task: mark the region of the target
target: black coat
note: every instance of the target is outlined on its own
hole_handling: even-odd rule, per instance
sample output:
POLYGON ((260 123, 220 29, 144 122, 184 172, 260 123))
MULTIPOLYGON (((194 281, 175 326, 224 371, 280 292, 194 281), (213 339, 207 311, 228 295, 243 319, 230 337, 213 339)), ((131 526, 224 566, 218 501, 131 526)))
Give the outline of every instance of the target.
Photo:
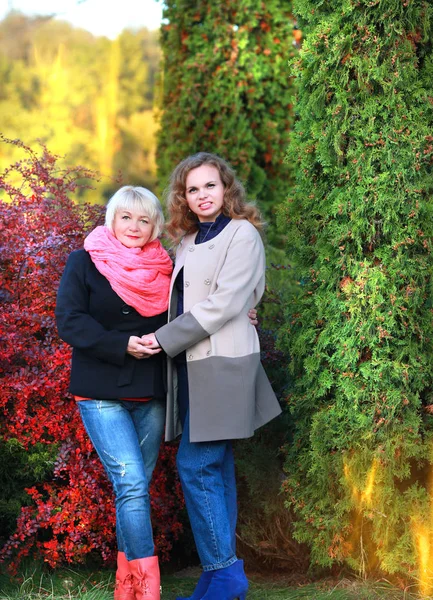
POLYGON ((56 309, 57 326, 60 337, 73 347, 70 393, 78 396, 101 399, 160 397, 165 396, 165 356, 161 353, 139 361, 125 352, 131 335, 139 336, 153 332, 167 322, 167 312, 151 317, 143 317, 133 308, 125 303, 113 290, 108 281, 95 267, 88 253, 83 249, 71 253, 69 257, 59 286, 56 309))

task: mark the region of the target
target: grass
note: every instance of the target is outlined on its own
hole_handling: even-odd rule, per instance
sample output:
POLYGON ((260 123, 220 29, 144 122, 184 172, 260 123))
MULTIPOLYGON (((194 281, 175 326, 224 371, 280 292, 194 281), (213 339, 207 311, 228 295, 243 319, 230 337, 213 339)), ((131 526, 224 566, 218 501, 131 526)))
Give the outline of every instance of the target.
MULTIPOLYGON (((0 600, 113 600, 114 573, 106 571, 98 571, 94 572, 65 569, 59 570, 50 574, 35 568, 35 570, 26 570, 17 580, 11 580, 6 574, 0 575, 0 600)), ((284 581, 263 581, 252 576, 250 580, 250 589, 247 600, 416 600, 419 596, 398 589, 386 582, 368 582, 347 579, 335 580, 324 580, 318 583, 293 587, 284 584, 284 581)), ((193 590, 197 577, 181 577, 174 575, 163 576, 163 593, 160 600, 174 600, 177 595, 189 595, 193 590)))

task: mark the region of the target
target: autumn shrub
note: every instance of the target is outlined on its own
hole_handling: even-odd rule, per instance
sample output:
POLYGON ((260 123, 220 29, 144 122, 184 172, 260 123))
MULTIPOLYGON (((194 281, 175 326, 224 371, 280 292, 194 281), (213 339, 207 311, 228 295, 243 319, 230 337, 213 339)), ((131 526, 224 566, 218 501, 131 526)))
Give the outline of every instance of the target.
POLYGON ((432 381, 433 331, 432 309, 433 161, 433 59, 433 6, 424 0, 405 2, 360 0, 355 2, 296 0, 294 10, 307 34, 298 58, 291 65, 297 81, 296 122, 287 159, 294 172, 295 183, 280 218, 287 231, 288 252, 293 262, 298 291, 287 307, 285 323, 281 329, 281 348, 291 355, 291 375, 295 386, 289 398, 295 428, 293 441, 286 446, 286 502, 297 512, 296 537, 311 547, 313 563, 327 566, 347 563, 364 574, 379 570, 421 579, 423 591, 431 590, 432 512, 431 476, 433 459, 432 381))
MULTIPOLYGON (((96 554, 104 561, 112 560, 115 549, 115 515, 112 489, 84 430, 74 401, 68 393, 70 349, 57 335, 54 314, 57 286, 68 254, 81 245, 86 232, 101 221, 101 206, 75 203, 72 199, 79 189, 90 184, 95 175, 83 167, 59 170, 56 157, 43 147, 38 154, 20 142, 2 139, 2 143, 11 143, 23 151, 23 158, 0 175, 0 291, 2 299, 0 306, 0 405, 2 413, 0 432, 2 443, 0 472, 8 471, 8 458, 4 451, 8 444, 27 452, 27 459, 20 453, 26 476, 19 472, 12 487, 16 501, 23 502, 15 528, 1 550, 1 557, 14 570, 24 556, 35 553, 53 567, 59 564, 83 562, 89 554, 96 554), (18 489, 19 480, 29 487, 18 489), (31 468, 32 461, 39 469, 31 468)), ((168 559, 172 543, 182 529, 178 517, 183 504, 179 483, 175 475, 174 447, 164 446, 153 480, 151 492, 156 545, 162 559, 168 559)))

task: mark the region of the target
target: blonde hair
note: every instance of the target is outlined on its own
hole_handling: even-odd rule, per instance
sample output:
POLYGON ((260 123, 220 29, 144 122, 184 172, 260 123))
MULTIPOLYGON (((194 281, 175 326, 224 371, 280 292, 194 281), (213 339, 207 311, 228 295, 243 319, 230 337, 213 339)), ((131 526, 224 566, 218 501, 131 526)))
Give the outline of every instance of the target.
POLYGON ((218 171, 225 190, 222 213, 233 219, 245 219, 252 223, 260 231, 264 225, 258 208, 252 203, 246 202, 246 193, 244 187, 237 177, 234 171, 226 161, 217 155, 205 152, 200 152, 188 157, 178 164, 171 176, 169 185, 165 195, 169 217, 167 228, 169 234, 177 243, 183 235, 198 230, 198 218, 189 208, 186 199, 186 180, 190 171, 204 165, 214 166, 218 171))
POLYGON ((113 226, 116 213, 121 210, 136 211, 141 213, 149 218, 153 226, 152 235, 150 241, 152 241, 160 235, 164 226, 164 217, 162 207, 157 197, 149 190, 143 187, 135 186, 122 186, 111 198, 107 204, 105 218, 105 226, 113 233, 113 226))

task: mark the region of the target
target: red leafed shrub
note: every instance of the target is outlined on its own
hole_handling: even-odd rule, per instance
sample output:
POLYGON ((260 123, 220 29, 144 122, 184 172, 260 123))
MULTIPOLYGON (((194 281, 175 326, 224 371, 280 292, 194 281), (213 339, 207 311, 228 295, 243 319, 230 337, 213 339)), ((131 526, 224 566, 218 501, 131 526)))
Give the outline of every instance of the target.
MULTIPOLYGON (((81 167, 60 170, 56 159, 44 146, 38 155, 19 141, 0 138, 2 143, 11 143, 23 149, 24 157, 0 175, 0 409, 3 415, 0 425, 0 440, 16 439, 25 448, 39 444, 55 446, 56 458, 50 476, 43 483, 26 489, 30 501, 21 510, 15 531, 1 550, 0 556, 14 571, 23 557, 34 552, 53 567, 61 563, 83 562, 89 553, 97 553, 106 561, 112 561, 115 551, 115 515, 112 489, 86 435, 74 401, 68 393, 71 350, 57 335, 54 314, 57 287, 67 257, 71 251, 81 246, 85 233, 101 221, 103 210, 100 206, 74 203, 70 198, 96 178, 94 173, 81 167)), ((172 544, 181 531, 179 516, 183 501, 179 483, 175 475, 175 448, 163 446, 152 484, 153 521, 155 528, 155 542, 161 559, 168 559, 172 544)))

